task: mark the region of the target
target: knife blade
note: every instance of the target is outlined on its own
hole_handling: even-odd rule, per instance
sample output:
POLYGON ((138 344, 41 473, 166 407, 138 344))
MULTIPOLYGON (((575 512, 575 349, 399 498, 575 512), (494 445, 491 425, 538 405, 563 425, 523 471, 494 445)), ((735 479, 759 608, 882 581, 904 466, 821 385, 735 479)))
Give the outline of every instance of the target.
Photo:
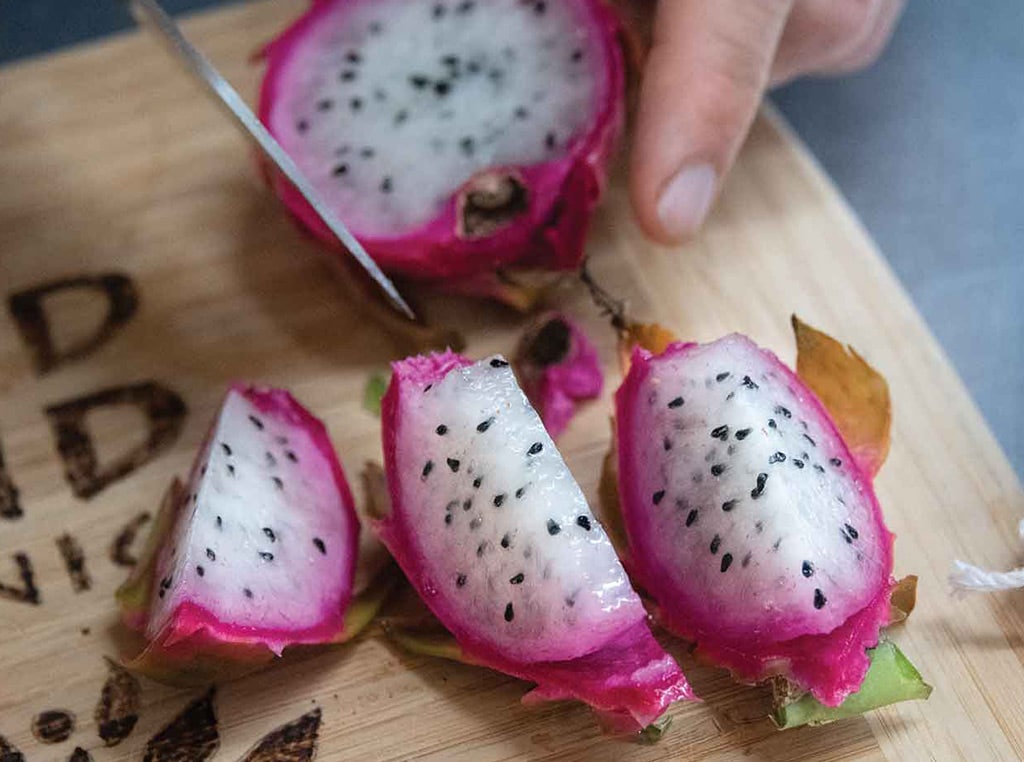
POLYGON ((139 25, 154 32, 163 40, 170 51, 216 101, 224 107, 236 123, 257 146, 262 153, 299 192, 331 232, 342 244, 370 278, 380 289, 393 307, 412 321, 417 317, 392 283, 345 225, 321 200, 316 190, 294 161, 258 119, 237 92, 216 69, 209 60, 188 41, 176 23, 155 0, 127 0, 131 14, 139 25))

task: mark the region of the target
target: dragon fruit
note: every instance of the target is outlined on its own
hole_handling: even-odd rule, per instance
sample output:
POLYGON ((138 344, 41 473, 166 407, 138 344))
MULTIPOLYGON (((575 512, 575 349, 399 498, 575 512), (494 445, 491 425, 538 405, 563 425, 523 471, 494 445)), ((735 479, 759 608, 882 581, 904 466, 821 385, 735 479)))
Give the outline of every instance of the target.
POLYGON ((527 700, 578 699, 590 705, 616 731, 639 731, 659 717, 673 700, 692 696, 684 676, 647 629, 646 614, 600 524, 504 359, 498 355, 476 363, 450 352, 407 359, 394 364, 392 380, 383 401, 383 445, 391 507, 374 523, 378 533, 426 604, 454 637, 459 657, 538 684, 527 700))
POLYGON ((514 367, 528 398, 539 412, 550 435, 555 439, 563 432, 574 415, 579 402, 600 396, 603 386, 603 374, 596 348, 580 327, 564 315, 555 313, 541 316, 524 335, 515 354, 514 367))
POLYGON ((741 335, 732 335, 706 345, 674 343, 657 357, 641 348, 634 350, 628 375, 615 398, 620 508, 628 542, 628 565, 636 580, 657 602, 660 620, 672 631, 696 642, 699 652, 749 683, 780 675, 827 707, 835 707, 860 687, 871 662, 867 650, 878 644, 880 628, 889 622, 894 539, 887 529, 871 484, 877 448, 865 460, 854 457, 829 413, 808 386, 773 355, 741 335))
MULTIPOLYGON (((314 184, 327 204, 342 217, 383 269, 395 274, 490 292, 505 288, 491 277, 502 268, 567 270, 581 263, 586 223, 604 185, 604 168, 622 120, 624 76, 616 19, 601 0, 315 0, 309 10, 266 49, 267 69, 260 96, 259 116, 314 184)), ((296 191, 279 177, 270 179, 277 193, 302 224, 331 245, 334 240, 296 191)))
POLYGON ((375 595, 366 594, 351 607, 359 528, 349 487, 322 423, 284 391, 234 385, 229 391, 185 485, 176 482, 169 492, 138 568, 118 593, 125 623, 144 633, 149 646, 129 665, 164 680, 181 683, 203 681, 211 674, 236 674, 279 655, 287 645, 333 642, 344 638, 365 622, 378 601, 375 595))

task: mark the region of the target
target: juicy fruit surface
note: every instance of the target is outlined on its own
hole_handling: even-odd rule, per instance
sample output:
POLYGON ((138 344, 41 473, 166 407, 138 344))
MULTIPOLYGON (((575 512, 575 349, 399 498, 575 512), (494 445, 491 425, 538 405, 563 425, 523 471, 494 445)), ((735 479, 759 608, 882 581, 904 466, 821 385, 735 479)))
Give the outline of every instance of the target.
POLYGON ((390 521, 382 526, 383 537, 435 613, 462 642, 481 643, 504 658, 526 662, 570 659, 593 651, 646 616, 609 541, 537 415, 518 386, 507 362, 497 356, 472 365, 451 354, 398 362, 384 407, 385 456, 394 507, 390 521))
POLYGON ((532 165, 564 158, 570 146, 596 119, 612 85, 601 62, 603 44, 588 4, 578 0, 551 2, 512 0, 337 0, 322 3, 293 34, 287 54, 276 75, 278 84, 262 113, 269 127, 332 208, 340 210, 359 236, 398 236, 434 219, 459 187, 478 172, 489 167, 532 165))
POLYGON ((169 643, 204 628, 215 638, 264 643, 278 653, 284 644, 328 640, 342 627, 342 613, 350 596, 357 528, 351 497, 322 425, 285 393, 234 387, 229 392, 182 496, 175 525, 161 550, 154 580, 153 603, 145 634, 152 640, 162 635, 169 643))
POLYGON ((689 635, 736 642, 778 642, 808 634, 829 633, 870 603, 888 583, 892 567, 891 540, 869 483, 858 470, 824 409, 805 386, 772 355, 741 336, 730 336, 708 345, 675 345, 659 357, 635 353, 629 378, 617 396, 621 494, 632 554, 643 570, 643 583, 689 635))

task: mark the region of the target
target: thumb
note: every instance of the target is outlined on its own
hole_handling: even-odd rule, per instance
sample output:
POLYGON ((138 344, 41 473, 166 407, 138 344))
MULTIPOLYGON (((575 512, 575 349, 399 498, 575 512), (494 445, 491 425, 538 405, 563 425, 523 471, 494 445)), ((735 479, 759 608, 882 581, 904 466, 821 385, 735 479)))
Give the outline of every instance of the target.
POLYGON ((640 224, 651 238, 667 244, 685 239, 700 227, 750 126, 769 80, 772 61, 793 0, 661 0, 655 21, 653 45, 644 71, 631 167, 631 196, 640 224))

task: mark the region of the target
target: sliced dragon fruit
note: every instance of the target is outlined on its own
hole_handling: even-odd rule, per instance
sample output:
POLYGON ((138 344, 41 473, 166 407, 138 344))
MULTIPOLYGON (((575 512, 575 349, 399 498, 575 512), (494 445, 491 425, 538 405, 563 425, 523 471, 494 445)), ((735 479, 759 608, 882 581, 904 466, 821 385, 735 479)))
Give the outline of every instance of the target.
POLYGON ((428 607, 455 638, 462 658, 537 683, 532 699, 577 699, 588 703, 618 730, 639 731, 659 717, 673 700, 692 696, 681 671, 650 634, 643 609, 604 531, 504 359, 498 356, 476 363, 450 352, 395 362, 391 384, 383 402, 384 455, 391 506, 374 527, 428 607))
POLYGON ((736 334, 706 345, 674 343, 658 356, 637 347, 627 377, 616 396, 619 491, 628 545, 628 564, 635 580, 657 600, 660 618, 672 631, 697 642, 698 651, 749 683, 780 674, 827 706, 836 706, 860 687, 870 664, 866 651, 878 642, 880 628, 889 622, 893 562, 892 541, 868 476, 815 394, 771 353, 736 334))
POLYGON ((581 327, 567 317, 558 313, 542 315, 525 334, 516 352, 514 366, 525 393, 539 413, 550 435, 555 439, 563 432, 574 415, 579 402, 597 398, 603 389, 603 373, 596 349, 581 327))
MULTIPOLYGON (((506 267, 561 270, 574 268, 581 262, 586 224, 603 187, 605 164, 622 120, 624 76, 616 19, 601 0, 437 0, 316 0, 308 12, 265 49, 268 67, 260 95, 260 118, 382 267, 392 273, 422 279, 457 279, 495 289, 484 277, 506 267)), ((280 178, 272 178, 274 188, 291 212, 312 232, 333 245, 333 239, 297 192, 280 178)))
POLYGON ((176 482, 168 494, 137 570, 118 593, 125 623, 143 632, 149 645, 129 666, 178 684, 201 681, 211 674, 238 674, 281 653, 286 646, 343 640, 371 617, 381 597, 367 590, 356 602, 352 598, 359 528, 349 487, 323 425, 284 391, 233 385, 184 485, 176 482))

